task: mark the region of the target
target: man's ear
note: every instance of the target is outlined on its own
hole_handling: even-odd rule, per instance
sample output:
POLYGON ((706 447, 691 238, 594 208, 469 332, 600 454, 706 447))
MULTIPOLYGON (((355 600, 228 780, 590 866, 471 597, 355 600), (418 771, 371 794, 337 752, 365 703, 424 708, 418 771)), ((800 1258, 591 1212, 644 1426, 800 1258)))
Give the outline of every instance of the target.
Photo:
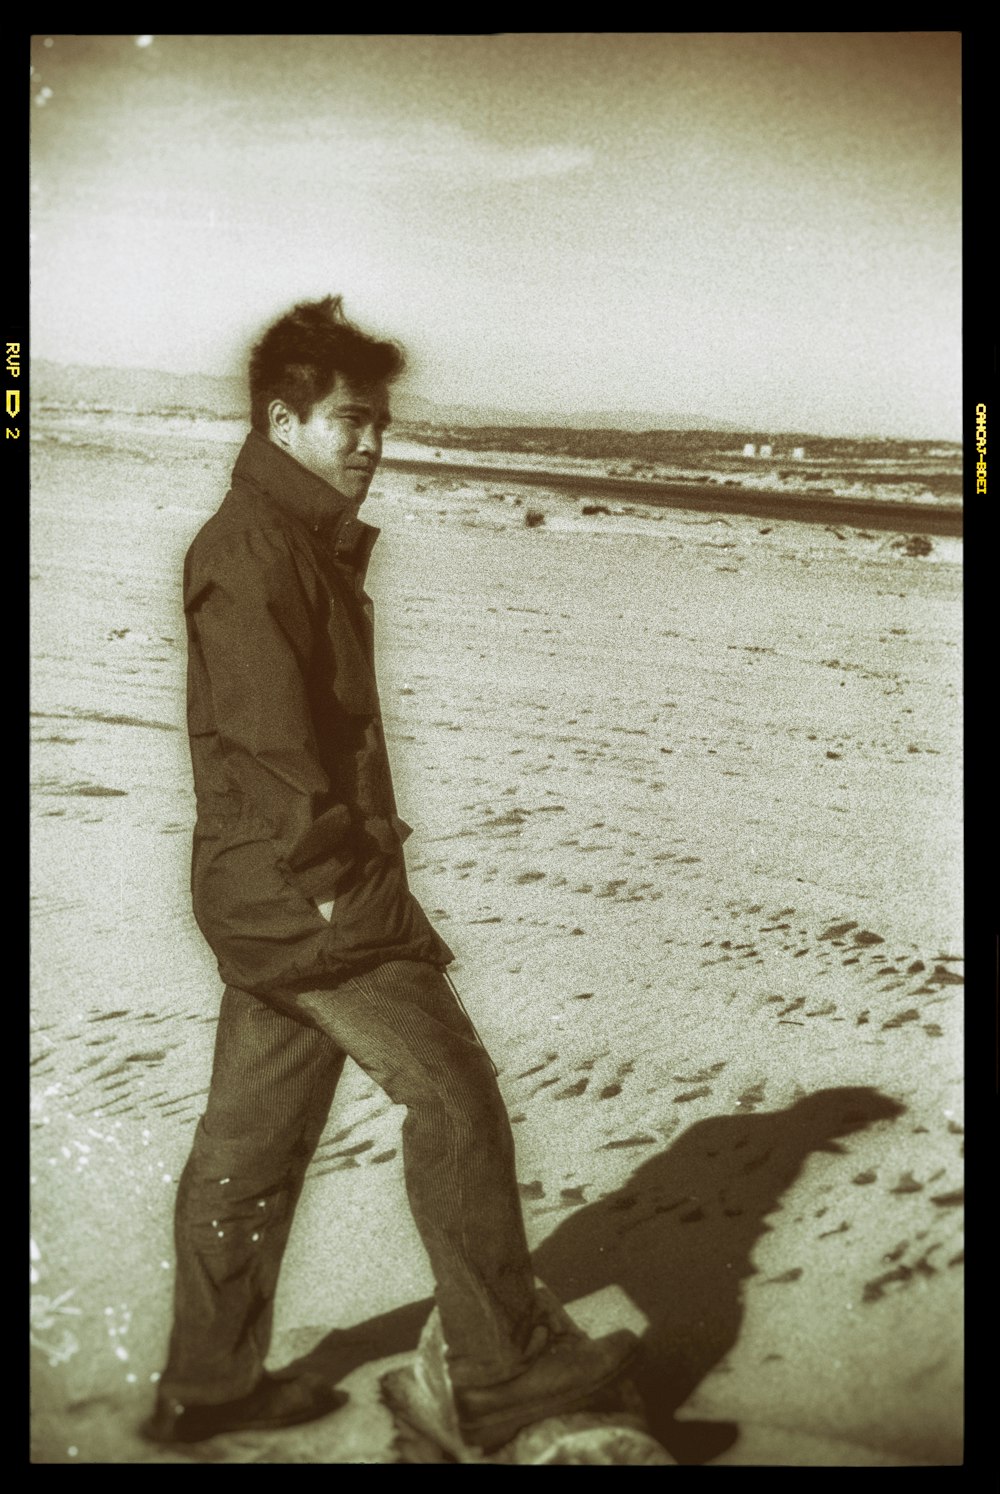
POLYGON ((281 445, 288 445, 294 428, 299 423, 296 414, 281 399, 275 399, 270 402, 268 409, 269 434, 271 439, 281 445))

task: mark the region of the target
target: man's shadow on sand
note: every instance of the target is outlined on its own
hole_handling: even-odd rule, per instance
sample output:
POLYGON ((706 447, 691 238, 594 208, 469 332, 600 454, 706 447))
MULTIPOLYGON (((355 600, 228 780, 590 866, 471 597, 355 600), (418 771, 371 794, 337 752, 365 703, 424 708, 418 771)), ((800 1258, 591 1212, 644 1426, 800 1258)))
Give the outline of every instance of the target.
MULTIPOLYGON (((766 1222, 813 1152, 844 1152, 836 1139, 902 1114, 905 1107, 871 1088, 824 1089, 778 1112, 713 1117, 694 1124, 663 1152, 641 1163, 621 1188, 576 1210, 532 1254, 537 1272, 562 1302, 569 1303, 612 1285, 620 1287, 649 1320, 635 1377, 653 1433, 679 1463, 702 1463, 734 1443, 739 1430, 735 1424, 675 1420, 675 1412, 738 1340, 742 1316, 742 1281, 757 1272, 750 1258, 758 1238, 773 1227, 766 1222)), ((294 1367, 317 1369, 336 1381, 366 1362, 414 1349, 433 1303, 428 1297, 344 1330, 334 1330, 294 1367)))

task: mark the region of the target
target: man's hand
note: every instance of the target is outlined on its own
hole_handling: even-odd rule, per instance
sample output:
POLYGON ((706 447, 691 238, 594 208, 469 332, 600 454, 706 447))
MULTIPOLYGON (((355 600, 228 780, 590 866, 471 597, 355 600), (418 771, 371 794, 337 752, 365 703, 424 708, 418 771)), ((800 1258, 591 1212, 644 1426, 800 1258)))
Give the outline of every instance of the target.
POLYGON ((331 921, 334 904, 334 900, 325 901, 314 900, 317 908, 320 913, 327 922, 331 921))

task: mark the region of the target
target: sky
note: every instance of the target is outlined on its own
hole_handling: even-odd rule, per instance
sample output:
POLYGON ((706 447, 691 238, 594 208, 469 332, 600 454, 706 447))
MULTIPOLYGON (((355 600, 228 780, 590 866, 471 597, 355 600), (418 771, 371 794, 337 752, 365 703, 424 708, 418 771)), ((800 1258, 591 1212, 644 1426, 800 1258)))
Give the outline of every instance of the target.
POLYGON ((429 399, 570 416, 573 411, 688 413, 763 429, 961 439, 961 145, 960 36, 944 32, 852 33, 153 36, 40 34, 31 40, 31 355, 60 362, 241 375, 253 337, 294 302, 340 292, 352 320, 404 343, 411 360, 410 388, 429 399))

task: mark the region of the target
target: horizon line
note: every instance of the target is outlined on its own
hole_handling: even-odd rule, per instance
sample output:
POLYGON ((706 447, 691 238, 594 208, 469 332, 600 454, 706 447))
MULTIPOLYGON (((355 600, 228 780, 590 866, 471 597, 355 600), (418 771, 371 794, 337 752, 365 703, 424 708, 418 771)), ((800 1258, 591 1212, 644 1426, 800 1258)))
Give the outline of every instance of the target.
MULTIPOLYGON (((964 447, 964 437, 936 435, 920 436, 895 434, 870 430, 863 433, 814 429, 737 422, 718 416, 685 412, 664 412, 663 417, 656 417, 652 411, 640 409, 614 411, 577 406, 576 411, 528 410, 501 406, 492 408, 492 413, 515 415, 526 421, 531 420, 537 429, 600 429, 638 435, 674 430, 715 430, 719 435, 744 433, 759 437, 764 433, 770 438, 794 435, 824 440, 885 441, 933 443, 964 447), (619 426, 574 426, 571 421, 574 416, 618 415, 633 420, 652 418, 679 418, 692 421, 691 425, 651 425, 636 429, 619 426), (711 422, 706 425, 698 424, 699 419, 711 422)), ((143 373, 164 377, 201 378, 223 382, 242 382, 247 375, 210 373, 200 369, 163 368, 140 364, 62 362, 54 358, 29 354, 29 396, 31 363, 44 363, 63 370, 79 369, 120 373, 143 373)), ((410 390, 415 397, 446 412, 449 405, 474 412, 478 409, 487 414, 491 413, 491 406, 478 406, 459 400, 437 400, 417 390, 410 390)), ((480 420, 478 425, 469 425, 468 429, 506 428, 491 420, 480 420)), ((400 422, 412 424, 419 422, 400 415, 400 422)))

